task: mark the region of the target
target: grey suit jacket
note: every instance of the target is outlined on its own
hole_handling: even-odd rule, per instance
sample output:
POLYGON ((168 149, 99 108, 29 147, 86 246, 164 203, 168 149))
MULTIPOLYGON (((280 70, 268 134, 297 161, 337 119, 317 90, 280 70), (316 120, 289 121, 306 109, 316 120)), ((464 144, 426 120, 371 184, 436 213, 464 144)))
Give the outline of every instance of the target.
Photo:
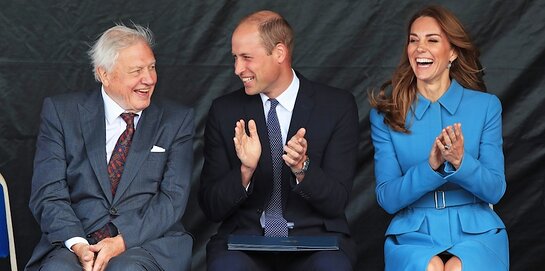
POLYGON ((106 161, 104 104, 99 89, 86 93, 73 93, 45 99, 43 106, 34 164, 30 208, 42 231, 43 235, 27 266, 27 270, 35 270, 43 257, 57 246, 62 246, 67 239, 78 236, 85 237, 111 221, 123 236, 127 249, 134 247, 144 247, 165 270, 187 270, 190 266, 192 238, 185 230, 181 222, 189 195, 193 156, 192 143, 194 130, 193 109, 167 103, 159 105, 153 102, 143 112, 135 132, 124 170, 114 198, 111 193, 106 161), (150 152, 154 145, 164 148, 166 152, 150 152))

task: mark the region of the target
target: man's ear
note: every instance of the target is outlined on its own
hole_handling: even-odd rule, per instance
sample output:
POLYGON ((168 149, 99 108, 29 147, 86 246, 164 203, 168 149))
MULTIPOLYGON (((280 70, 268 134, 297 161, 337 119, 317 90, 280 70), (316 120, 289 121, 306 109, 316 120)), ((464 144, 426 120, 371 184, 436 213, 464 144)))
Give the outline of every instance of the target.
POLYGON ((280 42, 281 43, 276 44, 274 48, 273 49, 273 54, 278 62, 280 64, 284 62, 287 58, 288 53, 288 49, 286 45, 280 42))
POLYGON ((103 67, 98 67, 96 70, 100 80, 102 84, 106 87, 108 87, 110 83, 110 79, 109 74, 103 67))

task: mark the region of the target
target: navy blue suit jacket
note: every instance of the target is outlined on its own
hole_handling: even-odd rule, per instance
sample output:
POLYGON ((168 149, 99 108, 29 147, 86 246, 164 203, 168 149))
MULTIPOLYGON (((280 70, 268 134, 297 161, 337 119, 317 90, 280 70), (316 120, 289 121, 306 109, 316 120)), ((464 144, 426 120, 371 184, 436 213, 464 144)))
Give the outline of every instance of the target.
MULTIPOLYGON (((341 248, 353 259, 355 252, 351 240, 345 212, 355 175, 358 140, 358 113, 354 97, 348 92, 312 82, 298 74, 300 85, 287 137, 289 139, 301 128, 305 128, 308 145, 307 153, 310 159, 310 165, 303 181, 298 185, 288 166, 283 165, 282 183, 283 214, 287 221, 294 223, 294 228, 290 230, 289 235, 336 235, 341 237, 341 248)), ((199 194, 200 206, 209 219, 222 223, 214 240, 220 240, 215 244, 225 247, 225 238, 230 234, 264 235, 259 219, 270 198, 272 191, 272 166, 267 129, 262 101, 259 95, 249 96, 241 89, 215 100, 211 106, 205 131, 204 165, 201 178, 199 194), (262 148, 262 154, 247 192, 241 184, 240 162, 235 151, 233 142, 235 122, 241 119, 255 120, 262 148)))

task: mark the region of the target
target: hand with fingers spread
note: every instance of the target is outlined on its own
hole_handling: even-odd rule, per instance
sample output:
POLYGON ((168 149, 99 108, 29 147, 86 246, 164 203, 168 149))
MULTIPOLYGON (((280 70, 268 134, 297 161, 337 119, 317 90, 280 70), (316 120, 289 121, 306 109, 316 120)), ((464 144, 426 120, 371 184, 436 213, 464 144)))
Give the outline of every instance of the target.
MULTIPOLYGON (((303 168, 303 164, 307 157, 306 153, 307 151, 307 142, 304 136, 305 136, 306 131, 304 128, 300 128, 297 132, 287 143, 284 147, 284 151, 285 153, 282 157, 285 163, 291 168, 292 172, 298 172, 303 168)), ((300 183, 304 178, 304 174, 297 175, 297 179, 300 183)))
POLYGON ((455 123, 454 125, 444 128, 436 141, 437 147, 441 152, 443 159, 449 162, 457 169, 458 169, 462 161, 464 153, 464 141, 463 134, 461 128, 461 123, 455 123))
POLYGON ((235 135, 233 139, 236 153, 241 162, 242 186, 247 187, 251 179, 252 175, 256 168, 261 154, 261 146, 258 134, 256 125, 254 120, 249 120, 248 125, 249 134, 246 133, 245 125, 245 121, 241 119, 242 120, 237 121, 235 128, 235 135))

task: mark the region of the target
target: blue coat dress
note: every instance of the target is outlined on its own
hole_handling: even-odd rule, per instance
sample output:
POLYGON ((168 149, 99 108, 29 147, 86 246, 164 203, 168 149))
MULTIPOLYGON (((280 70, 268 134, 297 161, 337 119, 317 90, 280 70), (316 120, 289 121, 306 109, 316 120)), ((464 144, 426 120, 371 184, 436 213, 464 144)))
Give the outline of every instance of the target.
POLYGON ((395 131, 385 124, 383 115, 373 109, 370 115, 372 140, 375 150, 376 195, 379 205, 391 214, 395 214, 386 232, 385 252, 385 270, 426 270, 428 263, 433 256, 445 251, 459 257, 464 271, 479 270, 508 270, 509 263, 508 240, 504 224, 488 204, 495 204, 500 200, 506 188, 502 142, 501 104, 497 96, 464 88, 454 80, 446 93, 436 102, 431 102, 419 94, 407 117, 407 122, 410 134, 395 131), (461 123, 464 140, 464 155, 460 168, 456 170, 447 162, 440 170, 435 171, 430 167, 428 159, 431 148, 442 129, 457 122, 461 123))

